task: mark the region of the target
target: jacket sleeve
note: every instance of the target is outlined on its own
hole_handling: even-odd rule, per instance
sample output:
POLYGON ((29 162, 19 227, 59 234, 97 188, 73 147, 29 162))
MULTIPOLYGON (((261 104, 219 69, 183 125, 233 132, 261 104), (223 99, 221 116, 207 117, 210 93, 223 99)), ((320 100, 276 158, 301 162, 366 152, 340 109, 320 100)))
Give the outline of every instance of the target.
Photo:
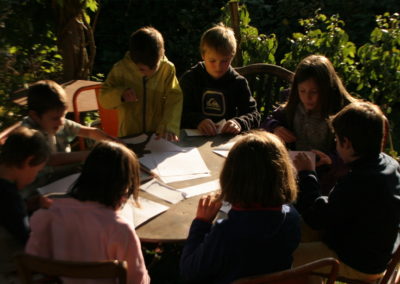
POLYGON ((122 104, 122 95, 125 89, 126 89, 125 84, 127 84, 123 82, 123 77, 121 73, 120 67, 117 62, 113 67, 102 86, 99 96, 99 102, 102 107, 106 109, 115 109, 122 104))
POLYGON ((279 126, 283 126, 287 128, 287 123, 286 118, 285 111, 283 107, 279 107, 273 111, 272 114, 268 115, 265 119, 261 124, 261 128, 262 128, 269 132, 273 132, 275 128, 279 126))
POLYGON ((182 122, 181 123, 182 128, 196 128, 200 122, 207 117, 202 113, 201 107, 201 103, 198 99, 199 95, 199 91, 197 87, 197 83, 193 77, 194 71, 188 71, 180 78, 180 85, 182 89, 184 99, 183 100, 182 122))
POLYGON ((157 128, 157 133, 162 134, 166 132, 171 132, 179 136, 181 117, 182 111, 183 97, 181 89, 175 73, 175 68, 171 65, 171 71, 168 75, 165 82, 166 87, 166 99, 165 101, 163 117, 159 124, 157 128))
POLYGON ((219 270, 221 265, 217 262, 223 260, 223 246, 218 230, 215 230, 215 227, 211 229, 212 224, 196 219, 192 223, 187 240, 183 249, 180 261, 180 269, 182 277, 188 282, 203 283, 211 282, 210 279, 214 279, 219 270))
POLYGON ((237 99, 238 117, 234 117, 233 119, 240 124, 242 131, 247 131, 253 128, 258 128, 260 124, 260 114, 257 109, 257 104, 255 100, 252 96, 247 80, 243 79, 244 80, 240 80, 239 92, 237 94, 238 98, 237 99))

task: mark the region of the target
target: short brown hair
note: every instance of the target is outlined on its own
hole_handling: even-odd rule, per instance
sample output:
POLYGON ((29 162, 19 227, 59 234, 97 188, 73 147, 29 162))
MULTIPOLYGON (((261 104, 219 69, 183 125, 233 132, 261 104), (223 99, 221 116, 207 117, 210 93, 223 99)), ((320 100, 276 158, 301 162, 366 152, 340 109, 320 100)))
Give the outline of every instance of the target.
POLYGON ((115 142, 107 141, 101 141, 92 150, 85 162, 80 176, 71 188, 69 192, 72 197, 82 201, 95 201, 112 208, 117 209, 121 204, 122 197, 133 194, 135 200, 137 200, 139 188, 139 163, 135 153, 123 145, 115 142))
POLYGON ((147 66, 151 69, 155 69, 158 63, 164 55, 164 39, 159 31, 152 27, 144 27, 132 33, 129 44, 130 56, 133 62, 137 64, 143 64, 147 66))
POLYGON ((295 171, 286 149, 284 145, 276 135, 263 131, 251 131, 237 141, 230 151, 220 176, 221 192, 221 199, 242 207, 250 207, 256 204, 266 207, 273 207, 292 202, 296 199, 297 193, 297 187, 295 179, 295 171))
POLYGON ((383 136, 384 126, 386 118, 378 106, 372 103, 359 101, 350 104, 345 107, 335 115, 331 117, 331 125, 341 144, 346 137, 351 143, 356 156, 362 157, 363 156, 379 154, 381 152, 383 136))
POLYGON ((0 158, 0 164, 5 164, 3 165, 10 166, 21 167, 28 157, 32 157, 29 164, 31 166, 36 166, 48 160, 50 153, 50 148, 43 134, 39 131, 21 126, 12 132, 10 134, 1 149, 0 158))
POLYGON ((232 29, 222 24, 218 24, 204 32, 201 38, 200 45, 200 52, 203 56, 207 48, 214 49, 217 53, 225 55, 230 55, 235 56, 236 52, 237 45, 234 33, 232 29))
POLYGON ((51 80, 41 80, 31 85, 28 90, 28 96, 27 101, 28 107, 28 111, 35 111, 39 117, 40 116, 49 110, 60 109, 67 109, 66 95, 65 90, 57 83, 51 80))

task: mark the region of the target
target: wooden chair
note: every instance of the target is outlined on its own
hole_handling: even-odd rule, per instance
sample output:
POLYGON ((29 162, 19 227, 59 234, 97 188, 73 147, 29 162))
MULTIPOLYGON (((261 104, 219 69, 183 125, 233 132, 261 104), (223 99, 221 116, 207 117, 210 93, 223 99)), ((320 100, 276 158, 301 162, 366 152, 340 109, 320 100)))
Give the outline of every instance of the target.
POLYGON ((258 63, 240 67, 236 67, 235 70, 247 79, 254 98, 256 99, 259 112, 260 112, 262 119, 266 117, 274 108, 277 104, 285 101, 286 97, 282 96, 282 91, 290 87, 290 85, 293 79, 294 73, 284 68, 273 64, 258 63))
POLYGON ((18 128, 20 125, 21 127, 21 122, 16 122, 16 123, 8 127, 2 131, 0 133, 0 145, 3 145, 11 132, 18 128))
POLYGON ((339 267, 339 262, 334 258, 324 258, 303 265, 298 267, 274 273, 262 275, 243 278, 235 281, 231 284, 267 284, 271 283, 276 284, 298 284, 307 283, 308 276, 312 276, 314 270, 326 267, 330 267, 331 269, 329 274, 323 277, 327 278, 326 284, 334 284, 336 278, 338 273, 339 267))
POLYGON ((107 261, 89 262, 78 262, 54 260, 26 254, 20 254, 16 256, 16 262, 19 276, 22 284, 44 283, 43 279, 35 281, 34 276, 38 274, 44 275, 51 278, 46 279, 54 279, 49 283, 61 283, 58 277, 64 277, 82 279, 118 279, 119 284, 126 284, 127 265, 126 261, 111 260, 107 261))

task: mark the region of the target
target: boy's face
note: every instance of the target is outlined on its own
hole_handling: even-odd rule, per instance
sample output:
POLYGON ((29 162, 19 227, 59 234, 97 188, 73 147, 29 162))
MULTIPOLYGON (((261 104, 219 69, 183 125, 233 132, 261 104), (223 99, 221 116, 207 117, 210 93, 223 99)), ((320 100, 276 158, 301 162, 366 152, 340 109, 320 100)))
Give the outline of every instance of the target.
POLYGON ((233 58, 233 56, 231 55, 225 55, 221 54, 214 50, 215 49, 205 47, 204 50, 205 50, 202 56, 202 60, 203 59, 205 64, 206 70, 210 76, 211 76, 215 79, 218 79, 222 77, 228 70, 230 65, 233 58))
POLYGON ((29 162, 32 157, 29 157, 24 163, 20 169, 21 173, 18 177, 16 181, 17 188, 20 189, 24 188, 28 185, 32 183, 36 178, 38 173, 42 170, 46 163, 47 162, 44 162, 38 165, 33 166, 29 165, 29 162))
POLYGON ((148 66, 140 63, 136 63, 137 66, 141 74, 145 77, 149 77, 155 73, 158 70, 159 66, 159 62, 156 67, 152 69, 148 66))
POLYGON ((50 110, 44 113, 40 116, 35 112, 32 112, 30 115, 33 120, 40 126, 42 130, 48 134, 53 135, 64 125, 66 111, 65 107, 61 109, 56 109, 50 110))

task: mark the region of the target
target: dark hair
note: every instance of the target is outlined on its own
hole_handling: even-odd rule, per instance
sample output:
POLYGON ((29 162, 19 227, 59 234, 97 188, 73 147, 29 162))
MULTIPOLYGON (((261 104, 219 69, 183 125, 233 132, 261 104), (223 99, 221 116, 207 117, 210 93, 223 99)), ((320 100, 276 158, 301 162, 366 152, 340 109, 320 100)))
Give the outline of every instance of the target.
POLYGON ((231 28, 226 26, 222 24, 218 24, 204 32, 201 38, 200 43, 200 52, 203 56, 207 48, 214 49, 217 53, 225 55, 230 55, 235 56, 236 52, 237 45, 235 37, 234 32, 231 28))
POLYGON ((0 158, 0 163, 8 166, 12 166, 21 167, 28 157, 32 157, 29 163, 30 166, 35 166, 47 161, 50 155, 50 148, 44 136, 41 132, 21 126, 12 132, 10 134, 1 149, 0 158))
POLYGON ((296 199, 297 193, 297 187, 295 179, 295 171, 285 147, 278 137, 274 134, 263 131, 251 131, 239 139, 231 149, 227 158, 220 176, 221 192, 220 198, 234 204, 244 207, 250 207, 258 204, 264 207, 279 206, 283 204, 292 202, 296 199))
POLYGON ((137 157, 133 152, 123 145, 115 142, 106 141, 102 141, 95 146, 85 161, 81 174, 77 180, 72 186, 68 193, 73 197, 81 201, 95 201, 112 208, 117 209, 121 204, 123 197, 133 194, 135 200, 137 200, 139 187, 139 171, 140 167, 137 157))
POLYGON ((28 103, 28 111, 35 111, 38 116, 40 116, 44 113, 50 110, 59 109, 67 109, 66 95, 64 89, 60 85, 53 81, 49 80, 43 80, 35 83, 29 87, 28 92, 27 105, 28 103))
POLYGON ((319 103, 321 107, 321 116, 326 119, 331 115, 335 114, 346 105, 356 100, 348 93, 336 72, 331 62, 327 57, 320 55, 310 55, 302 60, 297 67, 291 87, 288 100, 284 106, 288 117, 289 124, 293 124, 294 115, 297 105, 301 102, 299 96, 298 85, 307 80, 313 78, 318 86, 319 96, 319 103))
POLYGON ((156 68, 159 61, 164 55, 164 41, 162 36, 159 31, 152 27, 143 27, 133 33, 130 37, 129 49, 130 51, 130 56, 133 62, 138 64, 143 64, 147 66, 151 69, 156 68))
POLYGON ((378 106, 369 102, 355 102, 348 105, 331 118, 331 125, 341 144, 344 142, 344 138, 347 138, 351 143, 356 156, 363 157, 361 156, 375 155, 381 153, 384 127, 386 118, 378 106))

